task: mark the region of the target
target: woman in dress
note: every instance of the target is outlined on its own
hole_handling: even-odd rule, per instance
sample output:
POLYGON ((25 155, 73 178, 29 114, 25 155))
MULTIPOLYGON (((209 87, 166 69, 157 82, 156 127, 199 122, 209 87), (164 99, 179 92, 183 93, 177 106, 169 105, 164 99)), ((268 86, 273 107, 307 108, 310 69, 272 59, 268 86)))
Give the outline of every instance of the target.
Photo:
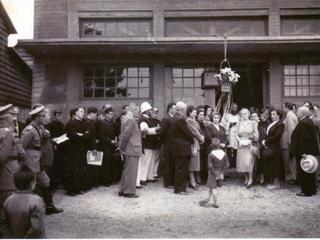
POLYGON ((237 159, 237 172, 244 173, 245 179, 245 184, 247 188, 251 187, 253 183, 253 172, 255 160, 256 157, 250 151, 252 141, 258 141, 259 134, 258 133, 257 122, 249 120, 250 113, 248 109, 244 108, 240 112, 241 121, 237 125, 237 138, 238 142, 237 159))
POLYGON ((270 186, 267 187, 272 190, 272 189, 279 188, 280 184, 279 180, 281 175, 282 167, 281 138, 284 131, 284 125, 282 121, 282 119, 283 115, 281 110, 277 109, 271 111, 271 117, 272 121, 269 125, 266 132, 266 138, 262 141, 262 145, 266 148, 268 148, 272 151, 272 155, 273 155, 267 163, 268 165, 268 169, 270 169, 270 173, 271 181, 274 183, 270 186))
POLYGON ((191 188, 196 189, 197 186, 196 181, 196 176, 194 175, 198 175, 200 170, 200 146, 204 141, 204 137, 201 133, 200 127, 198 122, 196 119, 197 113, 197 109, 190 105, 187 109, 187 118, 186 120, 189 127, 192 133, 194 138, 194 142, 191 147, 192 156, 191 157, 189 167, 189 184, 191 188))

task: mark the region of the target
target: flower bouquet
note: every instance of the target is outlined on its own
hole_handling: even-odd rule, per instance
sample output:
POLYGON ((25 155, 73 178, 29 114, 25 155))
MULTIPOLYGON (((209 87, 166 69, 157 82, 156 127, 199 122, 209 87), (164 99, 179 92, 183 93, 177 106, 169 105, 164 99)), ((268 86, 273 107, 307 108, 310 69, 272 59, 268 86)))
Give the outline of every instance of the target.
POLYGON ((220 85, 222 85, 226 83, 230 83, 234 84, 238 82, 238 80, 240 77, 240 75, 238 74, 229 67, 225 67, 221 69, 219 74, 216 74, 216 76, 219 81, 220 85))

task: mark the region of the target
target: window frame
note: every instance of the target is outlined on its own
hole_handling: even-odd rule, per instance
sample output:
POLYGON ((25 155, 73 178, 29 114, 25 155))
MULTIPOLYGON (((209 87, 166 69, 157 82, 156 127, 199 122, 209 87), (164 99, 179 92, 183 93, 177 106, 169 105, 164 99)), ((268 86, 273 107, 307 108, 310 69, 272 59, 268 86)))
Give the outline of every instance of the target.
POLYGON ((318 15, 281 15, 280 18, 280 32, 281 36, 307 36, 320 35, 320 14, 316 14, 318 15), (319 31, 316 33, 312 33, 294 34, 292 33, 288 34, 284 34, 284 21, 286 20, 294 20, 298 21, 301 20, 318 20, 319 22, 319 31))
POLYGON ((79 38, 87 39, 94 38, 92 39, 99 38, 144 38, 153 37, 153 20, 154 19, 150 18, 140 17, 142 18, 80 18, 79 21, 79 38), (148 23, 149 27, 149 30, 148 35, 144 36, 145 35, 129 35, 129 24, 131 23, 139 23, 138 27, 140 32, 140 24, 144 23, 148 23), (103 23, 104 25, 104 29, 105 35, 96 35, 95 32, 96 30, 94 26, 94 33, 92 36, 86 35, 84 33, 84 24, 88 24, 90 23, 95 24, 99 23, 99 24, 103 23), (108 22, 109 24, 114 23, 116 24, 116 34, 114 35, 106 35, 106 31, 108 22), (119 35, 118 33, 119 29, 118 25, 121 23, 125 23, 127 27, 126 30, 126 35, 119 35))
POLYGON ((318 85, 312 84, 310 84, 310 77, 314 76, 318 76, 320 79, 320 71, 319 74, 310 74, 310 66, 316 66, 320 67, 320 63, 285 63, 284 62, 283 67, 282 76, 283 74, 282 81, 282 87, 283 85, 282 91, 283 97, 288 98, 318 98, 320 97, 320 93, 317 95, 311 95, 310 93, 311 87, 319 87, 320 89, 320 80, 318 85), (285 76, 291 77, 295 77, 295 84, 293 85, 286 85, 285 80, 285 76), (285 67, 287 66, 294 66, 295 70, 295 74, 285 74, 285 67), (298 80, 297 80, 299 76, 306 76, 308 84, 307 85, 299 84, 298 85, 298 80), (307 73, 305 74, 298 74, 296 69, 300 66, 307 66, 307 73), (300 88, 306 87, 308 90, 308 95, 298 95, 298 87, 302 87, 300 88), (286 95, 286 87, 294 87, 295 89, 295 95, 286 95))
MULTIPOLYGON (((132 100, 151 99, 152 97, 153 75, 153 69, 151 65, 150 64, 146 64, 140 63, 142 64, 87 64, 89 65, 82 64, 80 69, 81 73, 81 92, 80 96, 81 100, 102 100, 106 99, 115 100, 124 100, 128 99, 132 100), (118 97, 117 95, 117 91, 115 92, 115 96, 113 97, 109 97, 105 96, 106 86, 106 79, 107 81, 106 72, 106 68, 112 69, 111 68, 117 69, 122 68, 128 69, 126 71, 127 74, 129 68, 136 68, 138 69, 143 68, 147 68, 149 69, 149 79, 148 87, 140 87, 139 82, 137 87, 128 87, 128 78, 135 78, 126 76, 126 89, 137 89, 138 93, 138 97, 118 97), (104 79, 103 77, 104 83, 104 96, 102 97, 95 97, 95 93, 94 92, 96 88, 95 87, 91 88, 93 89, 92 97, 85 97, 85 89, 90 89, 85 87, 85 77, 84 75, 85 69, 93 69, 93 79, 91 80, 95 81, 96 79, 94 75, 97 68, 103 68, 104 70, 104 79), (139 97, 139 89, 148 89, 148 92, 149 96, 147 97, 139 97)), ((116 83, 115 81, 114 84, 113 88, 117 89, 116 83)), ((139 79, 139 69, 137 78, 139 79)), ((141 77, 144 78, 148 78, 148 77, 144 76, 141 77)))

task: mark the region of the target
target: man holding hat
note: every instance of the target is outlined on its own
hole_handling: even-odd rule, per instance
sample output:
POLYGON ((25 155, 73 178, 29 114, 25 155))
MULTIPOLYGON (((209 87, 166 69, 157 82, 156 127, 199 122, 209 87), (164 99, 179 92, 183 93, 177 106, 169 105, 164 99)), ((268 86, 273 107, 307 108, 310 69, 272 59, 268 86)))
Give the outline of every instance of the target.
POLYGON ((19 148, 19 140, 18 135, 13 134, 14 129, 13 121, 13 117, 11 112, 12 104, 8 104, 8 105, 0 107, 0 212, 2 212, 3 205, 6 199, 10 196, 12 192, 16 190, 14 182, 13 177, 15 171, 18 167, 18 160, 23 159, 24 155, 24 152, 20 145, 19 148))
POLYGON ((140 107, 141 115, 139 122, 140 129, 142 134, 142 143, 143 153, 139 160, 138 174, 137 181, 137 187, 141 186, 140 184, 145 185, 147 180, 151 182, 155 182, 157 181, 151 173, 153 169, 153 165, 157 156, 158 140, 157 135, 160 130, 160 126, 155 123, 156 122, 151 120, 152 114, 153 107, 152 109, 151 105, 147 102, 143 102, 140 107))
POLYGON ((319 155, 319 151, 316 134, 313 122, 309 117, 309 109, 305 106, 301 106, 297 111, 297 117, 299 121, 295 129, 292 134, 291 139, 291 151, 295 157, 297 162, 297 174, 300 178, 301 192, 296 194, 299 196, 311 196, 316 194, 315 173, 304 167, 304 159, 306 154, 309 154, 315 156, 319 155))
POLYGON ((64 210, 59 208, 54 207, 52 195, 49 188, 50 184, 50 180, 47 174, 44 170, 40 165, 40 160, 42 156, 42 142, 45 136, 45 131, 44 124, 46 124, 46 113, 45 108, 42 104, 38 104, 34 106, 33 110, 28 113, 31 117, 31 123, 22 131, 22 135, 21 139, 23 147, 26 153, 26 162, 27 166, 31 168, 36 174, 36 180, 43 194, 44 201, 46 206, 46 213, 47 215, 59 213, 64 210))

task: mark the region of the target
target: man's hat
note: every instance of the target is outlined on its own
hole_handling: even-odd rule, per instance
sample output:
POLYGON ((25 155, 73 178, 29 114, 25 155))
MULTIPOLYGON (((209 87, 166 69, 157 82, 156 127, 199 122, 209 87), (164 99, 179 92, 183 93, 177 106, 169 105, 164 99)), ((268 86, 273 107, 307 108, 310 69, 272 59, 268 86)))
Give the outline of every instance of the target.
POLYGON ((10 104, 0 107, 0 115, 5 114, 7 110, 8 110, 14 105, 11 104, 10 104))
POLYGON ((29 114, 30 116, 35 115, 43 111, 45 108, 43 105, 40 105, 38 106, 29 112, 29 114))
POLYGON ((153 109, 149 103, 147 102, 143 102, 140 107, 141 114, 142 113, 143 113, 149 110, 152 110, 153 109))
POLYGON ((314 156, 310 155, 304 155, 300 163, 300 165, 303 171, 307 173, 313 173, 317 171, 318 167, 318 161, 314 156))

